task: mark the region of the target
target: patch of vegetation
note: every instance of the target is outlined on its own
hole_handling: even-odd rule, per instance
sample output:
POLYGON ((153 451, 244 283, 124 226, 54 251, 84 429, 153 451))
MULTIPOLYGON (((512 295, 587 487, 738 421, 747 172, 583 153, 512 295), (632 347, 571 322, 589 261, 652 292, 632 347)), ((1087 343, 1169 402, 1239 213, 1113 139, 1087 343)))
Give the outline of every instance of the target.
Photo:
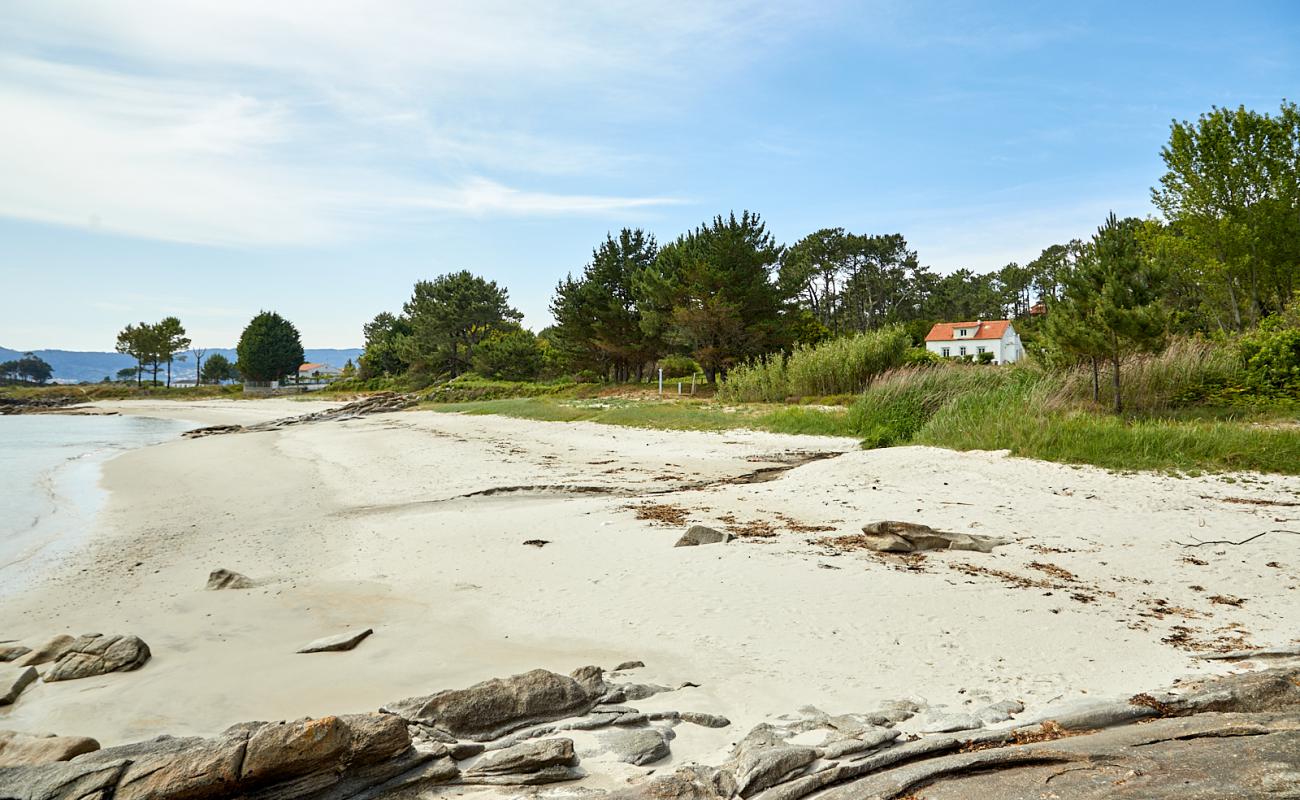
POLYGON ((872 380, 889 369, 898 367, 908 361, 911 336, 900 326, 891 326, 879 330, 833 339, 817 344, 805 344, 796 348, 787 356, 777 353, 748 362, 731 370, 719 390, 719 398, 735 402, 781 402, 791 397, 856 393, 866 388, 872 380))
POLYGON ((29 386, 12 385, 0 387, 0 397, 19 401, 68 399, 81 404, 105 400, 148 399, 186 400, 220 398, 243 398, 242 386, 237 384, 217 385, 203 385, 196 387, 137 386, 133 383, 101 383, 96 384, 29 386))

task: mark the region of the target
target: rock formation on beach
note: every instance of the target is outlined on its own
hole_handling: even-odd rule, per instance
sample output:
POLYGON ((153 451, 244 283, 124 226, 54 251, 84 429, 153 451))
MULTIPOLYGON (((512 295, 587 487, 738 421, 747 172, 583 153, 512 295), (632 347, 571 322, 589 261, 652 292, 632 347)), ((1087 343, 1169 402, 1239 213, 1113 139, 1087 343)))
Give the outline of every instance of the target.
MULTIPOLYGON (((905 736, 898 727, 923 709, 916 701, 899 701, 868 712, 832 715, 810 707, 756 726, 734 744, 727 760, 716 766, 687 764, 604 794, 610 800, 795 800, 815 794, 823 799, 1034 797, 1073 798, 1293 797, 1300 793, 1300 665, 1190 683, 1175 692, 1139 695, 1126 701, 1098 702, 1015 727, 905 736)), ((138 798, 185 800, 259 797, 339 800, 408 797, 421 789, 474 786, 521 787, 583 779, 583 756, 650 766, 668 757, 678 723, 726 725, 726 720, 684 712, 643 713, 623 704, 628 684, 610 683, 600 667, 582 667, 567 677, 544 669, 391 703, 377 713, 234 725, 217 737, 166 737, 100 750, 94 740, 76 737, 38 737, 0 731, 0 798, 7 800, 63 800, 138 798), (598 731, 593 742, 580 748, 562 731, 598 731)), ((1023 708, 1012 700, 974 715, 970 726, 1005 721, 1023 708)))

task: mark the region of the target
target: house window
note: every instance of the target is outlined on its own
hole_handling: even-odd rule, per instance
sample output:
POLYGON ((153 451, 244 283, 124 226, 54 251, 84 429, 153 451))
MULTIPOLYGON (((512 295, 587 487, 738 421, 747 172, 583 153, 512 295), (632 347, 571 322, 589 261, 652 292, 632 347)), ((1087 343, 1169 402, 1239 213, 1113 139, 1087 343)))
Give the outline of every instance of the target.
POLYGON ((963 356, 967 355, 967 347, 963 346, 959 348, 959 355, 963 356))
POLYGON ((983 346, 978 346, 976 349, 978 354, 981 354, 985 352, 985 347, 983 346))
POLYGON ((942 356, 946 358, 950 356, 950 348, 946 347, 942 347, 941 352, 942 356))
POLYGON ((967 330, 965 329, 959 329, 958 332, 959 337, 965 337, 967 334, 967 330))

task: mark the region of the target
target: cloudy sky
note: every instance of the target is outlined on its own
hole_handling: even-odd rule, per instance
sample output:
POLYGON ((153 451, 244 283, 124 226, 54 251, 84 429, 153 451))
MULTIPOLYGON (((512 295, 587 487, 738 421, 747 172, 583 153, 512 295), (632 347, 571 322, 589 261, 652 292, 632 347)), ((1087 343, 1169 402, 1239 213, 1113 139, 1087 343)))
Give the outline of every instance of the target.
POLYGON ((826 225, 867 233, 902 232, 935 270, 986 269, 1034 258, 1045 245, 1090 233, 1107 212, 1145 215, 1171 118, 1191 118, 1215 104, 1269 109, 1300 94, 1300 4, 1292 2, 1067 4, 879 2, 584 2, 260 0, 6 0, 0 8, 0 128, 0 346, 108 350, 126 322, 178 314, 200 346, 231 346, 248 317, 266 307, 297 322, 309 347, 357 346, 362 323, 381 310, 398 310, 416 280, 463 268, 498 280, 535 329, 546 325, 551 288, 566 272, 579 270, 608 230, 640 225, 665 240, 717 213, 752 208, 785 243, 826 225))

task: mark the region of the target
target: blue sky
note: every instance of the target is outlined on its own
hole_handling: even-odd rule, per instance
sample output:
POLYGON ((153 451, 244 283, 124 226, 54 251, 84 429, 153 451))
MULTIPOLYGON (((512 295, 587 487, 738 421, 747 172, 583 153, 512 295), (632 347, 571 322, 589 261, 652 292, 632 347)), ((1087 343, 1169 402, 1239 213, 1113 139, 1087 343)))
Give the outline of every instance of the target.
POLYGON ((552 287, 566 272, 579 270, 608 230, 640 225, 665 241, 716 213, 751 208, 787 244, 822 226, 868 233, 901 232, 935 270, 988 269, 1032 259, 1048 244, 1090 234, 1108 211, 1145 216, 1171 118, 1191 118, 1215 104, 1271 110, 1300 94, 1300 3, 985 3, 536 2, 145 0, 8 0, 0 13, 0 285, 12 296, 0 317, 0 345, 17 348, 109 349, 124 323, 176 313, 199 345, 230 346, 253 313, 269 307, 297 322, 309 347, 359 346, 361 324, 381 310, 399 310, 414 281, 464 267, 505 284, 531 327, 545 326, 552 287))

